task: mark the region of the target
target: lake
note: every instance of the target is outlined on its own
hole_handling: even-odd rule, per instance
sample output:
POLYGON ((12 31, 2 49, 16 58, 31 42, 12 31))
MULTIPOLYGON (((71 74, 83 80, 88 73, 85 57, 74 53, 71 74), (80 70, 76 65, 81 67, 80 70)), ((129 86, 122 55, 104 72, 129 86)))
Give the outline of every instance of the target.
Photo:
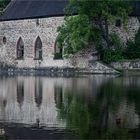
POLYGON ((66 77, 59 77, 37 76, 0 76, 0 138, 3 139, 136 139, 140 139, 140 76, 128 76, 120 77, 122 76, 104 75, 82 75, 84 76, 66 77))

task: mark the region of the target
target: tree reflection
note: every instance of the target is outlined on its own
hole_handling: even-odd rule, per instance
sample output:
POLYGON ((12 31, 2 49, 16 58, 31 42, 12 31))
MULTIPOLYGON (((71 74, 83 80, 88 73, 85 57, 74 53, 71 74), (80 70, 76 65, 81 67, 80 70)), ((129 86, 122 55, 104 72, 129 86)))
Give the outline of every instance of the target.
POLYGON ((63 103, 63 96, 62 98, 63 94, 62 96, 63 92, 62 87, 63 86, 55 85, 54 89, 54 93, 56 105, 57 108, 61 108, 63 104, 62 101, 63 103))
POLYGON ((140 83, 139 79, 135 77, 134 80, 132 77, 131 80, 132 78, 132 83, 126 88, 127 96, 127 97, 129 104, 131 104, 135 103, 136 111, 140 116, 140 84, 137 84, 139 82, 140 83), (136 82, 137 80, 137 83, 136 82))
POLYGON ((134 118, 134 122, 131 122, 129 112, 134 116, 136 116, 135 112, 136 111, 131 109, 131 104, 129 104, 127 100, 127 96, 126 96, 128 91, 124 86, 123 81, 122 79, 118 81, 116 80, 111 79, 107 81, 109 82, 104 83, 98 88, 98 92, 96 96, 96 100, 94 102, 91 100, 87 100, 82 93, 80 90, 81 94, 73 93, 73 90, 65 90, 65 92, 64 93, 60 92, 61 87, 57 88, 56 87, 55 94, 56 106, 58 109, 58 116, 60 119, 64 119, 66 122, 67 129, 69 129, 76 133, 83 139, 128 139, 132 138, 131 130, 135 128, 136 127, 134 118), (131 126, 135 126, 133 127, 131 129, 131 126))

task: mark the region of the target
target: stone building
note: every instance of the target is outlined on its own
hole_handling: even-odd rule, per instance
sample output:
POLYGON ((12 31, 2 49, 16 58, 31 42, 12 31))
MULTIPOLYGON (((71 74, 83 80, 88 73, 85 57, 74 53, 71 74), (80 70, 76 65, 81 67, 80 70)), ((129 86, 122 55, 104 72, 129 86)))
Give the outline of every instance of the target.
POLYGON ((54 61, 54 57, 56 50, 57 52, 62 51, 57 48, 55 48, 55 43, 57 36, 57 27, 61 25, 63 22, 63 18, 64 14, 63 10, 66 4, 66 1, 12 1, 7 7, 4 13, 4 14, 1 18, 2 22, 0 24, 0 40, 1 60, 2 62, 6 62, 6 64, 19 67, 41 67, 63 65, 62 58, 58 61, 54 61))
MULTIPOLYGON (((101 64, 97 61, 94 65, 88 62, 91 60, 95 60, 98 58, 94 58, 92 50, 88 55, 82 56, 79 52, 79 55, 73 57, 68 59, 62 57, 63 50, 56 47, 56 41, 58 33, 57 34, 57 29, 64 21, 64 8, 67 4, 67 0, 43 1, 23 1, 15 0, 10 2, 10 3, 5 10, 4 13, 0 18, 0 60, 1 64, 5 65, 9 65, 13 67, 20 68, 37 68, 56 67, 65 68, 63 67, 74 68, 91 69, 91 72, 95 67, 94 72, 105 70, 106 73, 111 69, 101 64), (59 54, 60 59, 56 59, 55 54, 59 54)), ((120 27, 115 27, 114 25, 109 29, 119 32, 120 35, 124 42, 129 38, 133 38, 135 33, 138 29, 140 25, 137 18, 131 17, 128 24, 129 30, 127 33, 120 27)))

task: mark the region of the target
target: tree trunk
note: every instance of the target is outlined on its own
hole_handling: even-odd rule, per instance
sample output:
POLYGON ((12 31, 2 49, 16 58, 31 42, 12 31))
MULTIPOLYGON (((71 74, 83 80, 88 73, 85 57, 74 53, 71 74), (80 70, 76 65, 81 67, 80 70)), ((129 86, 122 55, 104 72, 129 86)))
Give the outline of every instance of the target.
POLYGON ((108 21, 109 20, 105 19, 105 35, 107 46, 108 49, 110 47, 109 43, 110 45, 109 36, 109 32, 108 25, 108 21))
POLYGON ((104 19, 100 17, 98 17, 98 25, 100 29, 102 34, 101 35, 104 40, 106 44, 106 48, 109 48, 109 43, 110 45, 109 40, 109 35, 108 24, 108 20, 106 19, 104 19))

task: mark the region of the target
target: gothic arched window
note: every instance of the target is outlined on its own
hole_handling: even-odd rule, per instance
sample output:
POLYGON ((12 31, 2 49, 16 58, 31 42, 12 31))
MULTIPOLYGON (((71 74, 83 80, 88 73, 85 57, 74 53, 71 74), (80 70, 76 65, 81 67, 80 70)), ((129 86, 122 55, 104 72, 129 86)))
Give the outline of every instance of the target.
POLYGON ((22 39, 21 36, 18 40, 17 45, 17 59, 24 59, 24 44, 22 39))
POLYGON ((62 55, 63 51, 62 45, 56 40, 54 48, 54 59, 63 59, 62 55))
POLYGON ((42 59, 42 42, 39 36, 38 36, 35 42, 35 59, 39 60, 42 59))
POLYGON ((3 40, 3 44, 6 44, 7 39, 6 38, 4 35, 3 40))

